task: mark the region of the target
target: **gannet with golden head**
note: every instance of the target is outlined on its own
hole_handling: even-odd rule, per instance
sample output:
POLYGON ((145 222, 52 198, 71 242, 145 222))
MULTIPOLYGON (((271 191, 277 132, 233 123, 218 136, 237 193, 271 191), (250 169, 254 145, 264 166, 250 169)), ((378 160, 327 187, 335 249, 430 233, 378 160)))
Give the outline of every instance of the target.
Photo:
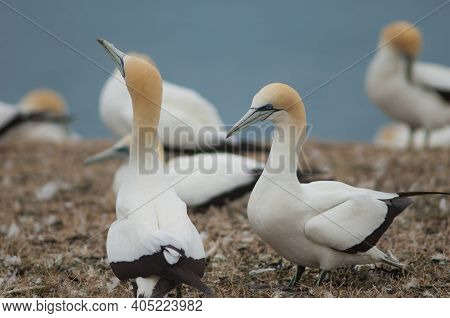
POLYGON ((144 297, 162 297, 181 284, 187 284, 207 294, 211 294, 211 290, 201 280, 205 270, 205 253, 200 235, 188 217, 186 205, 178 196, 163 173, 163 166, 158 157, 158 138, 157 133, 160 116, 162 95, 162 79, 157 69, 145 60, 124 54, 107 41, 100 39, 98 41, 112 58, 124 79, 131 97, 133 112, 132 130, 128 176, 118 193, 116 205, 117 220, 110 227, 107 238, 107 255, 114 274, 121 280, 136 279, 137 295, 144 297))
MULTIPOLYGON (((214 105, 194 90, 164 80, 163 85, 162 108, 159 127, 159 135, 164 147, 172 149, 196 149, 213 144, 225 139, 224 125, 214 105)), ((104 124, 116 135, 122 137, 131 132, 132 114, 131 100, 125 85, 117 69, 108 79, 102 89, 99 102, 100 116, 104 124)), ((147 54, 131 53, 129 55, 145 59, 156 67, 154 62, 147 54)))
MULTIPOLYGON (((172 158, 165 164, 165 173, 168 179, 170 179, 177 194, 190 208, 205 208, 212 205, 222 205, 226 200, 231 200, 249 193, 252 189, 264 167, 263 163, 244 156, 230 153, 204 153, 190 156, 185 155, 172 158)), ((85 164, 89 164, 114 158, 128 158, 130 135, 124 137, 111 147, 87 159, 85 164)), ((128 172, 128 164, 126 163, 119 167, 114 176, 113 190, 116 194, 126 179, 128 172)), ((164 153, 162 147, 157 150, 162 161, 164 153)))
POLYGON ((275 126, 273 142, 269 157, 264 170, 251 194, 247 211, 250 224, 260 237, 282 256, 297 265, 297 271, 290 285, 295 285, 306 267, 321 268, 318 284, 321 282, 326 272, 342 266, 382 262, 401 267, 401 264, 378 249, 375 245, 396 216, 410 205, 412 201, 407 197, 423 193, 385 193, 362 188, 357 188, 340 182, 330 181, 320 181, 307 184, 299 183, 296 174, 298 160, 303 141, 306 124, 306 115, 304 106, 300 96, 294 89, 285 84, 273 83, 262 88, 255 96, 249 111, 228 133, 231 134, 258 121, 271 120, 275 126))
POLYGON ((54 91, 49 89, 37 89, 30 92, 21 99, 14 110, 6 120, 2 121, 0 128, 0 135, 6 139, 19 138, 46 140, 60 142, 69 139, 75 139, 80 138, 70 130, 67 124, 70 120, 70 116, 65 101, 61 95, 54 91))
MULTIPOLYGON (((422 63, 416 60, 422 45, 422 36, 419 29, 407 22, 400 21, 390 24, 381 31, 380 46, 369 66, 366 76, 366 88, 369 98, 389 116, 408 125, 413 131, 422 128, 428 132, 450 124, 450 68, 436 64, 422 63)), ((412 136, 410 139, 412 145, 412 136)))
POLYGON ((395 149, 405 149, 411 146, 415 149, 422 149, 427 147, 432 148, 437 148, 450 147, 450 125, 444 126, 444 127, 432 130, 429 134, 429 139, 426 145, 426 136, 427 134, 424 129, 420 129, 414 132, 414 136, 411 136, 411 131, 407 125, 402 123, 397 123, 390 123, 379 128, 374 137, 373 141, 375 145, 395 149), (412 146, 410 140, 412 137, 412 146))

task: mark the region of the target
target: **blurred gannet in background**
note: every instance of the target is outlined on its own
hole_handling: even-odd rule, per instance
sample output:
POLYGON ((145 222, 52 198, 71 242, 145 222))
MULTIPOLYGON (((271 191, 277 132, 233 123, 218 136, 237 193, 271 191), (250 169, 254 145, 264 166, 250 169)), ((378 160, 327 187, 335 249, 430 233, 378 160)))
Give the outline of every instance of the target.
MULTIPOLYGON (((264 167, 263 163, 244 156, 228 153, 205 153, 189 156, 181 156, 170 159, 165 165, 165 173, 167 178, 171 180, 173 187, 180 198, 190 207, 195 208, 221 204, 226 200, 230 200, 242 196, 251 191, 264 167)), ((84 163, 89 164, 105 160, 116 158, 128 158, 131 137, 127 135, 111 147, 87 159, 84 163)), ((128 162, 119 167, 115 174, 113 186, 113 190, 116 194, 126 179, 128 174, 128 162)), ((163 160, 163 150, 161 146, 158 150, 161 160, 163 160)))
POLYGON ((121 280, 136 279, 137 295, 145 297, 162 297, 182 283, 187 284, 207 294, 211 294, 211 290, 201 280, 205 270, 205 253, 200 235, 188 217, 186 205, 178 196, 162 171, 163 166, 158 157, 158 141, 157 132, 161 108, 162 92, 162 79, 157 69, 145 60, 135 57, 126 55, 105 40, 99 39, 98 42, 102 45, 113 60, 125 80, 132 102, 133 111, 131 144, 128 176, 118 193, 116 205, 117 220, 110 227, 107 239, 107 255, 113 272, 121 280))
POLYGON ((366 79, 366 88, 369 98, 389 116, 408 125, 413 132, 410 138, 411 147, 414 133, 417 129, 424 128, 427 135, 426 139, 428 145, 428 135, 431 130, 440 128, 450 124, 450 68, 441 65, 418 62, 416 58, 421 48, 422 37, 419 30, 408 22, 393 22, 381 31, 380 46, 368 68, 366 79))
POLYGON ((38 89, 30 92, 21 99, 16 107, 12 106, 2 105, 0 113, 0 137, 3 139, 34 139, 61 142, 70 139, 77 139, 80 137, 69 129, 68 124, 71 118, 64 100, 57 92, 47 89, 38 89))
MULTIPOLYGON (((381 127, 377 132, 374 138, 374 144, 385 147, 396 149, 406 149, 410 144, 410 138, 411 131, 407 125, 400 123, 391 123, 381 127)), ((435 148, 446 147, 450 147, 450 125, 441 128, 432 130, 429 135, 429 143, 427 147, 425 142, 426 134, 424 129, 417 130, 412 137, 412 147, 416 149, 421 149, 426 147, 435 148)))
MULTIPOLYGON (((164 147, 171 149, 196 149, 223 141, 224 143, 226 133, 223 129, 224 125, 214 105, 194 90, 165 81, 163 81, 163 87, 162 108, 159 127, 159 135, 164 147), (204 127, 210 128, 210 133, 218 133, 215 137, 211 134, 202 135, 204 127), (189 128, 187 129, 176 129, 180 127, 189 128), (187 135, 181 136, 181 132, 187 135)), ((103 122, 116 136, 123 137, 131 132, 132 118, 132 114, 131 99, 129 95, 123 79, 118 70, 115 70, 113 74, 109 77, 102 89, 99 102, 100 116, 103 122)), ((132 53, 129 55, 145 59, 156 67, 152 59, 147 55, 136 53, 132 53)))
POLYGON ((266 166, 251 195, 248 205, 248 218, 251 225, 258 235, 281 255, 297 265, 297 271, 290 284, 291 287, 299 280, 306 266, 321 269, 318 284, 323 280, 326 272, 342 266, 382 262, 402 268, 401 263, 379 250, 375 245, 397 215, 412 203, 408 196, 424 194, 423 192, 399 193, 385 193, 362 188, 357 188, 337 181, 321 181, 304 184, 298 182, 296 171, 306 123, 305 109, 300 96, 294 89, 285 84, 273 83, 262 88, 255 96, 249 111, 230 131, 229 135, 259 121, 270 120, 275 124, 273 143, 266 166))

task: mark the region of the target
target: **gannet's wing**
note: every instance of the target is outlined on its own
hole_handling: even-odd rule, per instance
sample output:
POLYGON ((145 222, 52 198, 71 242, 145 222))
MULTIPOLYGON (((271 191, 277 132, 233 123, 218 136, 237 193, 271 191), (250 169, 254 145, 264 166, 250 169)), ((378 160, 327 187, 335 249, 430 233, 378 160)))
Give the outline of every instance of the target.
POLYGON ((416 62, 413 66, 413 78, 414 82, 419 84, 423 86, 428 89, 432 90, 438 93, 446 102, 450 103, 450 68, 441 65, 428 63, 416 62))
POLYGON ((353 197, 322 213, 310 219, 305 225, 305 233, 308 238, 316 243, 347 253, 353 254, 359 252, 365 252, 374 247, 380 238, 390 225, 395 217, 407 207, 411 204, 411 200, 406 197, 395 197, 391 199, 378 199, 373 196, 365 194, 355 194, 353 197))
POLYGON ((110 265, 114 273, 119 279, 123 280, 141 277, 145 278, 154 275, 159 276, 176 284, 185 283, 209 295, 212 293, 208 286, 201 281, 205 268, 205 258, 197 259, 187 254, 185 243, 179 241, 174 236, 167 232, 159 230, 150 233, 145 229, 137 226, 128 220, 124 219, 113 223, 109 229, 107 241, 107 252, 110 265))
POLYGON ((176 113, 180 111, 187 114, 195 114, 197 121, 204 124, 204 125, 223 126, 223 122, 215 106, 195 90, 185 87, 167 81, 163 81, 163 88, 162 107, 166 109, 170 112, 172 111, 176 113))
POLYGON ((174 188, 179 197, 190 207, 206 207, 212 205, 222 205, 225 201, 235 199, 244 195, 252 190, 261 173, 264 168, 264 164, 253 159, 238 155, 227 153, 212 153, 210 154, 200 154, 192 156, 182 156, 171 159, 168 163, 169 173, 173 178, 175 183, 174 188))

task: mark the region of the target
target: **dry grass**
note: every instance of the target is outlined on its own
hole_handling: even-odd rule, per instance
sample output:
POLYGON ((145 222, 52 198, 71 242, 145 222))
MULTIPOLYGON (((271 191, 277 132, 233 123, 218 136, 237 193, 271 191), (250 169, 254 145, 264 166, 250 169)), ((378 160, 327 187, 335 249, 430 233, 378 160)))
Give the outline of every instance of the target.
MULTIPOLYGON (((8 297, 131 297, 131 291, 127 282, 116 285, 106 260, 105 242, 108 225, 115 219, 115 199, 110 190, 113 172, 119 163, 111 162, 85 168, 82 163, 85 158, 108 145, 107 141, 85 141, 78 144, 55 145, 34 143, 0 145, 0 201, 0 296, 8 297), (49 181, 63 182, 61 188, 50 200, 37 200, 36 191, 49 181)), ((206 280, 218 297, 448 297, 450 280, 448 263, 449 247, 449 199, 436 196, 418 198, 413 206, 396 219, 378 245, 384 250, 390 250, 401 261, 408 264, 410 272, 405 273, 383 266, 342 269, 333 273, 332 278, 320 287, 313 286, 317 270, 308 270, 295 290, 283 290, 293 272, 293 267, 254 235, 246 219, 247 195, 241 199, 202 213, 190 213, 193 221, 204 236, 205 248, 209 253, 206 280), (252 275, 251 270, 269 268, 268 272, 252 275)), ((404 191, 416 189, 449 191, 450 150, 416 151, 390 151, 360 144, 323 144, 311 143, 306 149, 310 163, 329 171, 333 178, 355 185, 370 187, 387 191, 404 191)), ((195 291, 185 287, 185 296, 199 296, 195 291)))

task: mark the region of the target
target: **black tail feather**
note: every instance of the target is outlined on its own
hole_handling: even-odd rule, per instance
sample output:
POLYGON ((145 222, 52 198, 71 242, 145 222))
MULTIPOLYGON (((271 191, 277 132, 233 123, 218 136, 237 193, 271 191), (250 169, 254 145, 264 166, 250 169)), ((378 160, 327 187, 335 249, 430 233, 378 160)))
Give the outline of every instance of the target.
POLYGON ((396 193, 400 196, 398 197, 409 197, 413 196, 430 195, 450 195, 450 192, 440 192, 430 191, 432 192, 424 191, 415 191, 411 192, 402 192, 396 193))
POLYGON ((180 282, 189 285, 202 292, 209 296, 213 296, 213 291, 204 283, 201 281, 200 277, 188 269, 184 267, 178 266, 174 266, 170 268, 170 270, 173 276, 180 282))

